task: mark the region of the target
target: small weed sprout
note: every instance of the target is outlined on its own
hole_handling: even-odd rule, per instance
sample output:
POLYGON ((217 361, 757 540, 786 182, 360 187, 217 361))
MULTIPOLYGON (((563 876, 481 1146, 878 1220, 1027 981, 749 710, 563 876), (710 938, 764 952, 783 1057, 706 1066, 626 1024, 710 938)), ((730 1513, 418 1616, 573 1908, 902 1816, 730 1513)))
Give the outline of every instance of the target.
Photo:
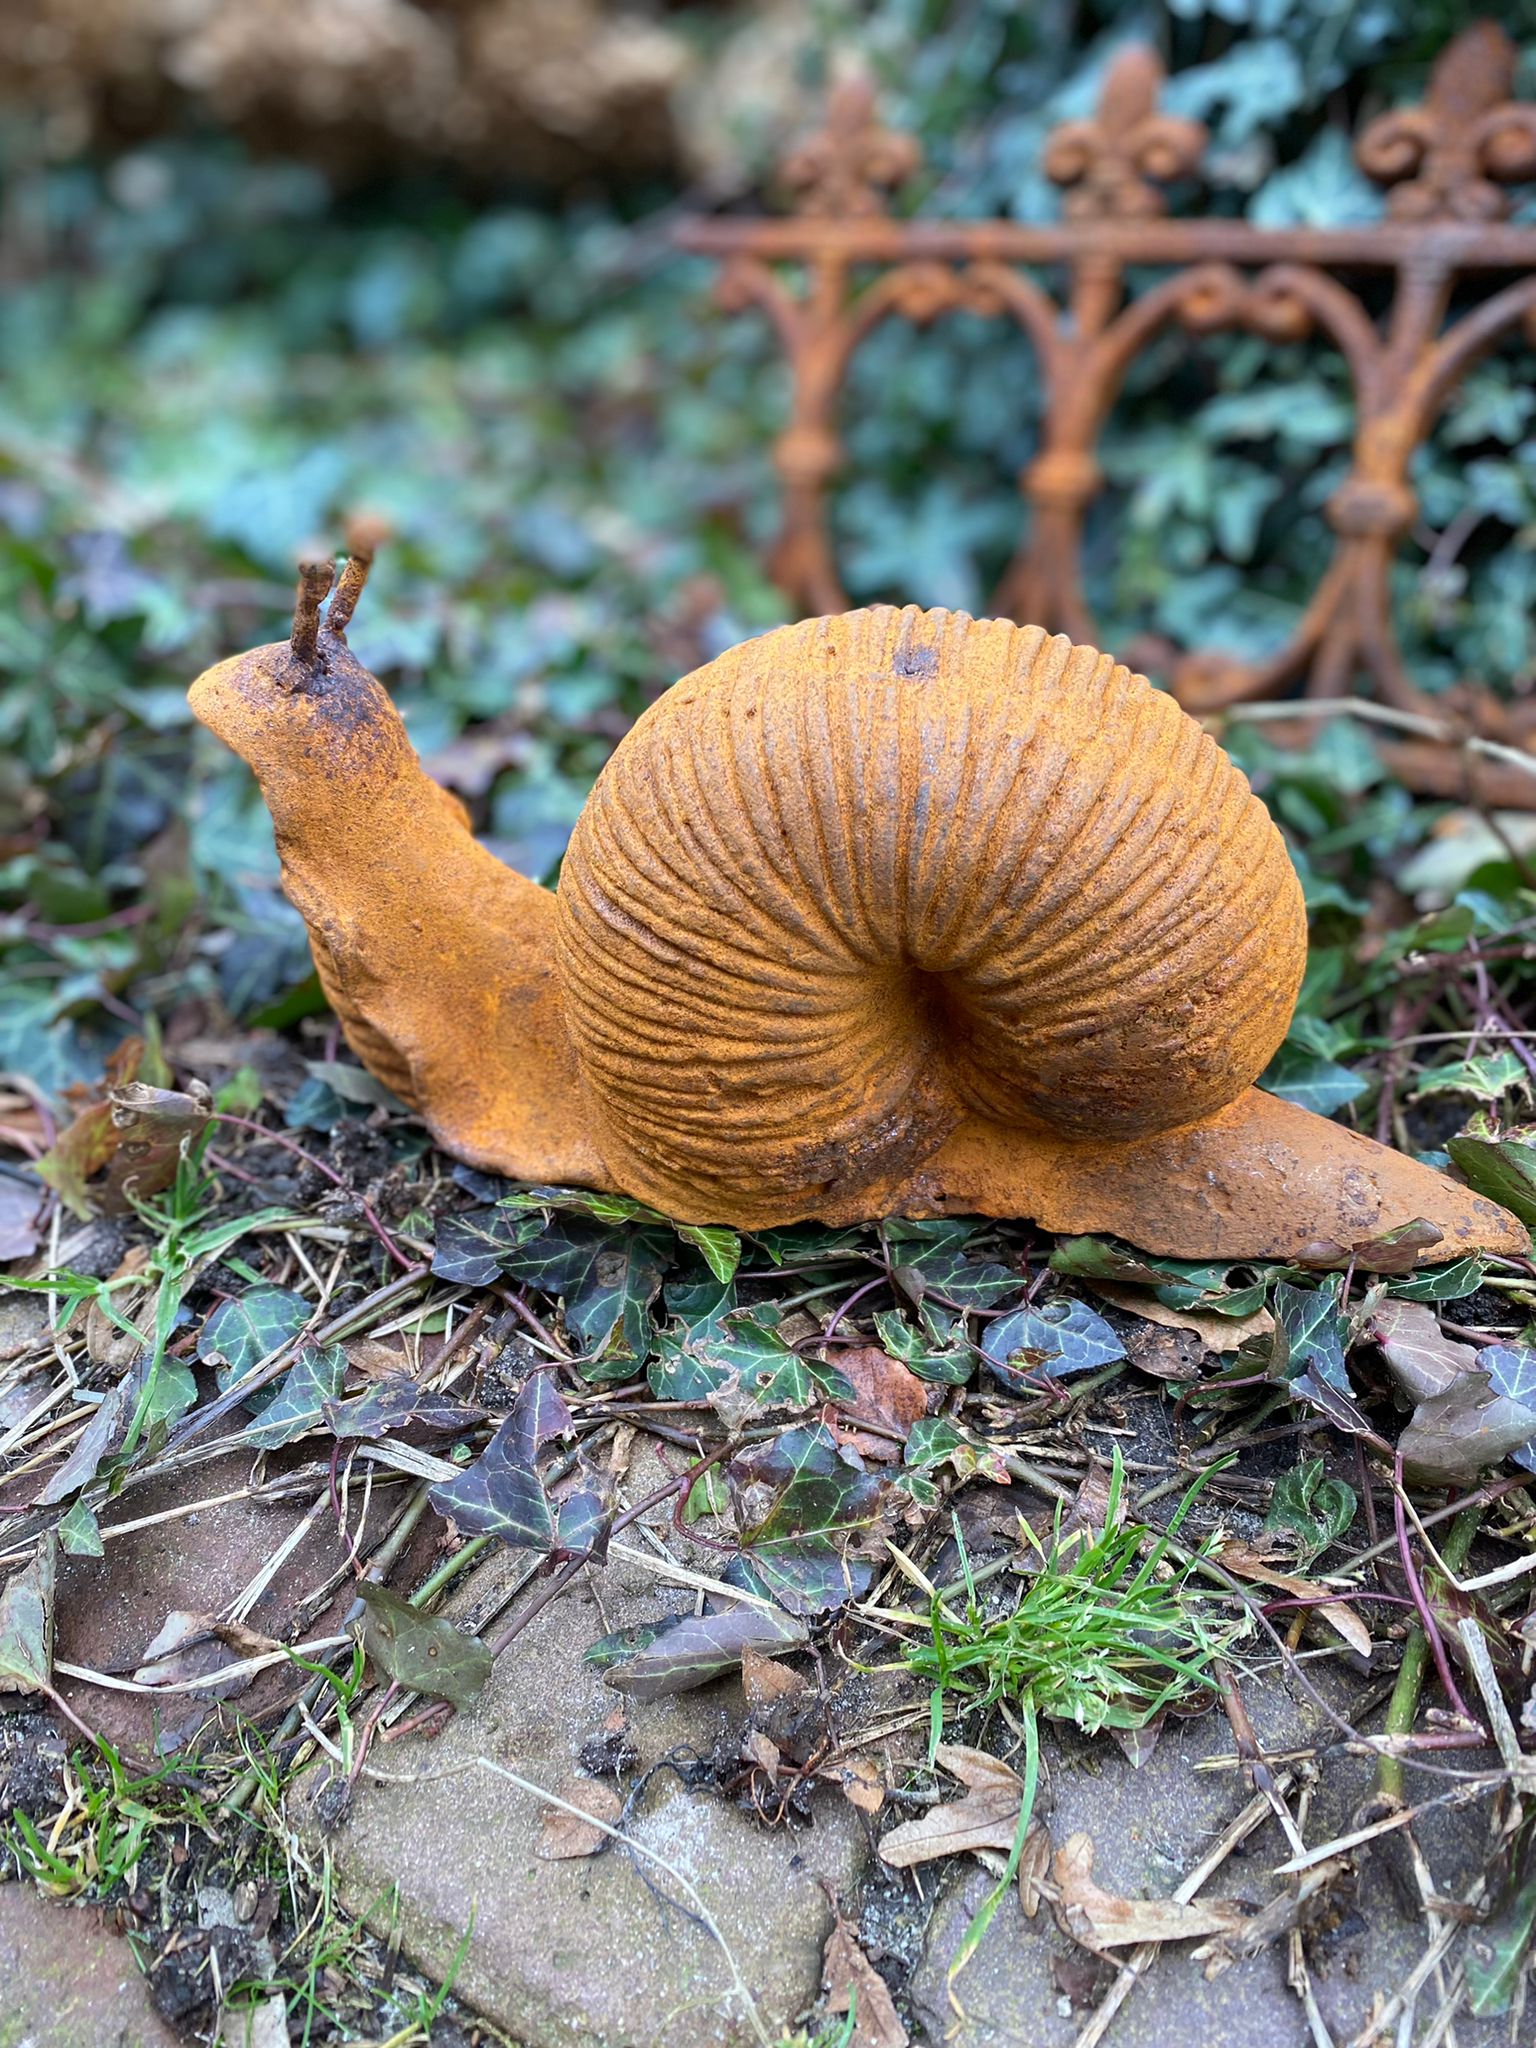
POLYGON ((1173 1538, 1216 1464, 1188 1490, 1164 1533, 1120 1518, 1124 1492, 1124 1464, 1115 1448, 1103 1529, 1064 1531, 1060 1504, 1047 1543, 1021 1524, 1038 1562, 1012 1612, 994 1616, 986 1613, 957 1524, 963 1586, 933 1592, 927 1640, 910 1643, 904 1655, 909 1670, 931 1681, 931 1750, 941 1738, 945 1712, 998 1705, 1022 1735, 1025 1757, 1019 1818, 1004 1874, 970 1921, 948 1971, 951 2003, 955 2005, 954 1980, 975 1952, 1017 1873, 1034 1810, 1039 1774, 1039 1717, 1071 1721, 1090 1735, 1106 1728, 1140 1729, 1174 1701, 1196 1690, 1217 1691, 1209 1667, 1252 1627, 1249 1615, 1217 1615, 1214 1596, 1192 1584, 1205 1550, 1172 1556, 1173 1538))
POLYGON ((1022 1525, 1038 1562, 1013 1610, 991 1615, 983 1606, 962 1539, 960 1546, 965 1605, 942 1590, 931 1599, 928 1639, 907 1646, 907 1668, 932 1682, 935 1741, 946 1710, 1004 1702, 1029 1706, 1037 1714, 1073 1723, 1087 1733, 1144 1727, 1169 1703, 1195 1690, 1217 1690, 1209 1666, 1253 1625, 1246 1614, 1217 1613, 1218 1596, 1193 1584, 1202 1552, 1173 1559, 1169 1546, 1209 1474, 1190 1487, 1164 1534, 1140 1523, 1119 1521, 1124 1490, 1123 1463, 1115 1450, 1103 1529, 1063 1531, 1060 1505, 1047 1542, 1022 1525))

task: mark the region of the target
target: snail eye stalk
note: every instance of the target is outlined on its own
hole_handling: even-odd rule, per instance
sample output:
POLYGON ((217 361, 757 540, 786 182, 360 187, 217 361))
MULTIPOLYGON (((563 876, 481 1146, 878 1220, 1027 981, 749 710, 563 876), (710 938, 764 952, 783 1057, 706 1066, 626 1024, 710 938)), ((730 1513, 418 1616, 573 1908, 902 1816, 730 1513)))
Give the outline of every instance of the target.
POLYGON ((350 538, 351 552, 340 577, 327 617, 327 626, 336 637, 343 640, 372 567, 379 541, 370 527, 359 520, 358 529, 350 538))
POLYGON ((328 558, 307 558, 301 561, 290 645, 294 659, 305 667, 312 665, 317 649, 321 606, 331 589, 335 576, 334 563, 328 558))

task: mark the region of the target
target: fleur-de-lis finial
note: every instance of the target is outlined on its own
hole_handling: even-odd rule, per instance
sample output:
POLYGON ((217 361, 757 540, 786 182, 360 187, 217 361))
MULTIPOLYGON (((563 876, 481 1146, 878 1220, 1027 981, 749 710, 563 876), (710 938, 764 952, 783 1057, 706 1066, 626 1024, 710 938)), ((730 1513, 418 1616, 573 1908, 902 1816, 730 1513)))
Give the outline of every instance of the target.
POLYGON ((1096 114, 1089 119, 1061 124, 1048 139, 1043 162, 1047 176, 1065 188, 1064 212, 1072 220, 1155 217, 1166 211, 1166 200, 1159 186, 1196 170, 1207 138, 1203 125, 1162 112, 1157 104, 1165 73, 1157 54, 1147 45, 1130 44, 1118 54, 1105 73, 1096 114))
POLYGON ((1536 108, 1510 101, 1517 52, 1502 27, 1482 20, 1465 29, 1435 61, 1424 104, 1390 111, 1367 124, 1355 151, 1362 169, 1377 182, 1391 186, 1388 209, 1399 219, 1449 218, 1481 223, 1503 218, 1510 204, 1499 183, 1536 177, 1536 108))
POLYGON ((921 161, 921 148, 913 137, 885 128, 878 119, 873 88, 866 78, 855 76, 841 81, 830 94, 823 128, 790 151, 780 164, 780 179, 793 192, 796 213, 843 218, 879 215, 887 211, 887 195, 915 171, 921 161))

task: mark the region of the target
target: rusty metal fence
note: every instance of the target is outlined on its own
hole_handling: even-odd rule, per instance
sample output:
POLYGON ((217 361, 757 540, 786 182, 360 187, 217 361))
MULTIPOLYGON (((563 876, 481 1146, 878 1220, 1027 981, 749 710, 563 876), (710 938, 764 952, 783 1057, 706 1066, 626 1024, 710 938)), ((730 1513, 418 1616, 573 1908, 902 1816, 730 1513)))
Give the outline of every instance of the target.
POLYGON ((808 614, 846 609, 829 524, 829 490, 845 462, 838 422, 842 387, 856 349, 885 320, 927 323, 958 310, 1015 321, 1033 344, 1043 400, 1040 448, 1019 479, 1031 516, 993 602, 994 611, 1102 644, 1083 589, 1084 514, 1104 482, 1095 447, 1135 357, 1171 325, 1196 333, 1243 328, 1280 342, 1320 335, 1346 362, 1356 409, 1350 473, 1328 502, 1333 557, 1286 645, 1258 663, 1209 647, 1177 652, 1164 671, 1178 698, 1199 715, 1295 692, 1333 701, 1367 688, 1391 737, 1381 749, 1411 787, 1489 804, 1536 806, 1536 777, 1513 755, 1536 737, 1536 701, 1505 701, 1474 682, 1431 696, 1408 674, 1394 630, 1388 584, 1393 557, 1418 514, 1409 464, 1468 367, 1516 328, 1536 342, 1536 226, 1510 223, 1507 184, 1536 177, 1536 106, 1511 99, 1516 51, 1497 25, 1474 23, 1440 54, 1424 102, 1375 117, 1356 138, 1358 164, 1388 192, 1384 219, 1340 228, 1267 228, 1241 219, 1169 217, 1163 186, 1198 170, 1207 139, 1203 126, 1159 109, 1163 67, 1148 47, 1128 46, 1108 70, 1095 116, 1058 127, 1047 142, 1043 169, 1064 190, 1063 219, 1051 224, 892 218, 888 199, 920 165, 917 143, 880 125, 870 88, 851 82, 833 92, 823 130, 791 152, 780 168, 795 208, 788 217, 694 217, 680 227, 683 246, 722 260, 719 294, 728 310, 760 309, 771 322, 793 379, 790 417, 773 450, 784 510, 770 570, 792 604, 808 614), (1351 280, 1387 280, 1387 312, 1374 318, 1351 280), (1131 271, 1160 273, 1146 289, 1130 290, 1131 271), (1056 294, 1037 272, 1065 280, 1056 294))

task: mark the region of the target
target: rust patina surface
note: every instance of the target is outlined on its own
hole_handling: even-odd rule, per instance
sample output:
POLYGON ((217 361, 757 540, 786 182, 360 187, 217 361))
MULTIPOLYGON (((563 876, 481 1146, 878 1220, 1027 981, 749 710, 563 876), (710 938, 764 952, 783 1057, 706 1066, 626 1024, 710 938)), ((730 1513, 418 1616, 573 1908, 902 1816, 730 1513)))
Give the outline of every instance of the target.
POLYGON ((1245 328, 1281 342, 1318 334, 1345 359, 1357 408, 1351 471, 1327 506, 1336 539, 1331 563, 1288 644, 1260 663, 1212 648, 1129 647, 1128 658, 1167 675, 1178 698, 1197 714, 1290 691, 1303 677, 1312 697, 1337 699, 1362 680, 1412 736, 1383 745, 1391 768, 1416 789, 1506 806, 1536 806, 1536 776, 1497 752, 1536 739, 1536 701, 1510 705, 1478 685, 1431 697, 1408 674, 1393 631, 1388 580, 1394 553, 1417 519, 1411 460, 1467 368, 1505 335, 1536 323, 1536 226, 1510 223, 1506 183, 1536 177, 1536 107, 1511 99, 1516 51, 1503 30, 1486 21, 1467 28, 1439 57, 1424 104, 1386 112, 1365 125, 1355 152, 1364 171, 1389 190, 1385 220, 1335 229, 1265 228, 1237 218, 1167 217, 1163 185, 1198 171, 1206 138, 1201 125, 1160 111, 1161 64, 1150 48, 1131 46, 1109 68, 1096 116, 1055 130, 1043 166, 1065 192, 1060 223, 890 218, 887 198, 918 166, 916 143, 880 127, 868 88, 850 83, 833 94, 825 130, 787 157, 782 172, 796 207, 792 218, 699 218, 682 225, 685 246, 723 259, 720 293, 728 308, 757 307, 769 317, 792 372, 791 415, 774 448, 784 511, 771 571, 796 607, 821 614, 846 609, 827 520, 827 492, 845 462, 838 424, 841 389, 856 348, 887 319, 926 323, 957 310, 1016 321, 1033 345, 1042 393, 1042 444, 1020 479, 1029 527, 994 599, 999 613, 1101 643, 1082 589, 1083 515, 1103 484, 1095 450, 1103 425, 1137 356, 1168 329, 1245 328), (1388 284, 1388 310, 1378 321, 1359 296, 1362 281, 1374 300, 1388 284), (1156 279, 1129 296, 1130 272, 1156 279), (1065 278, 1058 297, 1036 273, 1065 278))
POLYGON ((219 663, 193 685, 193 710, 254 767, 274 818, 286 889, 308 923, 321 980, 354 1049, 458 1157, 516 1178, 624 1190, 688 1221, 741 1224, 958 1212, 1030 1217, 1052 1230, 1109 1230, 1152 1251, 1188 1256, 1285 1256, 1317 1243, 1352 1249, 1422 1219, 1430 1257, 1526 1246, 1515 1219, 1433 1171, 1252 1087, 1286 1032, 1306 956, 1302 893, 1278 833, 1239 770, 1175 701, 1094 650, 1042 630, 941 611, 877 608, 792 624, 734 649, 675 685, 622 740, 578 823, 556 895, 503 867, 472 838, 461 806, 426 775, 386 694, 344 640, 367 562, 351 561, 323 618, 331 565, 305 567, 292 639, 219 663))

